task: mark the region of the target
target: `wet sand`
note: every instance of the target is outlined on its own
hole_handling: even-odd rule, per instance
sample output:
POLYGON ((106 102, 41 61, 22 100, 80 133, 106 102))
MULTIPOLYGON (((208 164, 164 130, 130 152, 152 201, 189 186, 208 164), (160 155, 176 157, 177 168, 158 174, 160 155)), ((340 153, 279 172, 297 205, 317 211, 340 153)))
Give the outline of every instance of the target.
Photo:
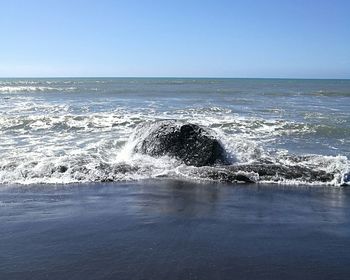
POLYGON ((182 279, 350 279, 350 189, 341 188, 289 187, 246 185, 198 184, 164 179, 157 181, 122 183, 60 185, 0 186, 0 279, 182 279))

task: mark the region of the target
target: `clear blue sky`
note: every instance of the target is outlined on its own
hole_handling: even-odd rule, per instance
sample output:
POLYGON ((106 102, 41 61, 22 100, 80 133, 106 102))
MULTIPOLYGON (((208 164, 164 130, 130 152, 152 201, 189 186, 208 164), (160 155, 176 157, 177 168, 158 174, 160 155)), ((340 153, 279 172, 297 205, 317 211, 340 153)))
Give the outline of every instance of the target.
POLYGON ((28 77, 41 76, 167 76, 194 77, 288 77, 311 78, 350 78, 350 0, 214 0, 210 1, 172 0, 138 0, 111 1, 105 0, 0 0, 0 77, 24 76, 28 77))

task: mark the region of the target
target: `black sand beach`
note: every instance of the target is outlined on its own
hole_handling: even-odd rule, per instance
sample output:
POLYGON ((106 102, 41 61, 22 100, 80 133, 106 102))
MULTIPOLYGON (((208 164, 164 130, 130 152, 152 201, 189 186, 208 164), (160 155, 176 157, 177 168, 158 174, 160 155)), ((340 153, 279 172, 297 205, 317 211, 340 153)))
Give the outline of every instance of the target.
POLYGON ((194 279, 350 279, 350 189, 341 188, 289 187, 254 185, 199 184, 170 180, 125 183, 64 185, 41 185, 1 187, 0 196, 0 279, 194 279))

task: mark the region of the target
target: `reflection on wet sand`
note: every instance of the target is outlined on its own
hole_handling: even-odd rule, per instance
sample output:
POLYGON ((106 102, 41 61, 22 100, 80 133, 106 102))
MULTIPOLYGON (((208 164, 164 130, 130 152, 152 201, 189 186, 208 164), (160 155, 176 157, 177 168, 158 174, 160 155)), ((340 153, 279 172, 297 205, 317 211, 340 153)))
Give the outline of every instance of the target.
POLYGON ((108 184, 72 185, 49 187, 41 185, 9 187, 0 190, 0 279, 131 279, 232 279, 233 275, 236 279, 348 279, 350 258, 349 250, 350 246, 350 189, 345 189, 252 185, 199 184, 164 179, 131 183, 108 184))

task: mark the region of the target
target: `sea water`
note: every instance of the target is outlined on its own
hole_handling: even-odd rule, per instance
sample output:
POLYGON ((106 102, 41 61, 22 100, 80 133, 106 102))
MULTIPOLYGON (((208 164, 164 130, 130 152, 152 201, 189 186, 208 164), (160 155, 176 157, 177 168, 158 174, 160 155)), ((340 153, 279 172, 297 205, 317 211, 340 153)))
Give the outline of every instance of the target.
MULTIPOLYGON (((0 79, 0 184, 63 183, 107 181, 125 181, 164 177, 179 179, 196 180, 194 167, 187 166, 172 157, 153 157, 135 153, 133 148, 138 140, 133 135, 144 123, 160 120, 177 120, 197 124, 210 130, 221 142, 228 154, 236 159, 236 164, 267 161, 284 166, 302 166, 335 174, 333 180, 325 183, 331 186, 340 185, 344 173, 349 172, 350 144, 350 80, 243 79, 152 78, 77 78, 19 79, 0 79)), ((321 184, 317 180, 309 182, 280 178, 276 183, 287 184, 321 184)))

